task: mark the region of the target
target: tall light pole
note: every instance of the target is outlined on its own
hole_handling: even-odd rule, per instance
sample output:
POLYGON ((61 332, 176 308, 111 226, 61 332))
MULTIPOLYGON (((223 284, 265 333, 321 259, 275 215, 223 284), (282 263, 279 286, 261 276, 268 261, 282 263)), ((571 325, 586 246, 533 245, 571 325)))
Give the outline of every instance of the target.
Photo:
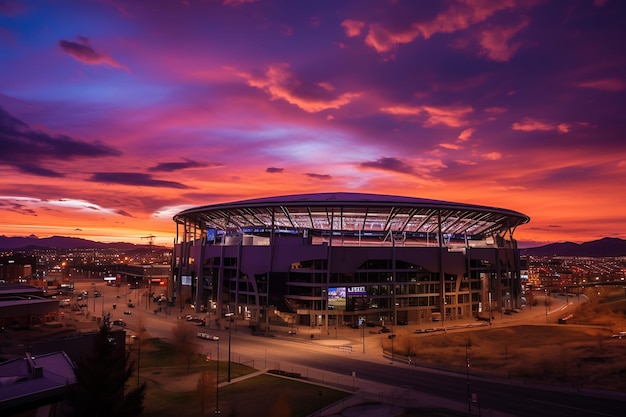
POLYGON ((467 388, 467 393, 468 411, 471 412, 471 399, 470 378, 470 360, 469 351, 471 348, 471 343, 469 339, 468 340, 465 347, 466 353, 466 366, 467 388))
POLYGON ((219 344, 219 338, 217 341, 217 353, 216 374, 216 407, 215 414, 220 414, 219 405, 219 355, 220 351, 219 344))
POLYGON ((225 315, 228 319, 228 331, 229 329, 228 336, 228 373, 227 382, 229 382, 230 384, 231 378, 231 336, 232 320, 232 316, 235 314, 231 312, 232 313, 226 313, 225 315))
POLYGON ((360 322, 362 330, 362 349, 364 354, 365 352, 365 320, 363 319, 364 320, 360 320, 360 322))

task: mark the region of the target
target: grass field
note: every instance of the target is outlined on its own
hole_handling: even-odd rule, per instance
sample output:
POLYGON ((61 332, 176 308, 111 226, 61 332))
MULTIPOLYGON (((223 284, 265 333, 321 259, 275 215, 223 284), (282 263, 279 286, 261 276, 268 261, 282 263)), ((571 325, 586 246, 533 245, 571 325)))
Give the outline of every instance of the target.
MULTIPOLYGON (((344 392, 306 383, 301 381, 263 374, 220 388, 218 394, 214 384, 219 366, 220 383, 227 381, 227 362, 206 361, 204 356, 196 355, 188 372, 186 366, 181 366, 173 346, 155 339, 144 346, 140 359, 140 376, 138 380, 147 382, 147 389, 144 415, 152 417, 180 416, 191 417, 215 413, 217 396, 220 413, 230 417, 241 416, 277 416, 307 416, 320 408, 336 402, 350 394, 344 392)), ((231 378, 234 379, 257 371, 253 368, 231 362, 231 378)))

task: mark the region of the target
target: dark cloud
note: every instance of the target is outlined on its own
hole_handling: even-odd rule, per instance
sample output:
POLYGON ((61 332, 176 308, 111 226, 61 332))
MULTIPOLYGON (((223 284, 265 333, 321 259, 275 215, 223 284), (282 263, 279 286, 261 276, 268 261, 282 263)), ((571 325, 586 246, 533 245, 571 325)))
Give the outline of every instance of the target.
POLYGON ((311 178, 322 180, 328 180, 332 179, 332 176, 325 174, 306 173, 305 175, 311 178))
POLYGON ((23 164, 15 166, 20 172, 37 176, 54 178, 65 177, 65 175, 61 173, 39 166, 35 165, 27 164, 23 164))
POLYGON ((366 168, 371 168, 394 172, 405 173, 413 174, 413 167, 404 163, 400 160, 396 158, 390 157, 383 157, 373 161, 368 161, 359 163, 359 167, 366 168))
POLYGON ((62 50, 77 60, 84 63, 94 65, 105 64, 122 69, 127 70, 127 68, 116 61, 116 60, 105 54, 98 52, 92 48, 88 39, 84 37, 79 37, 79 42, 75 42, 63 40, 59 40, 59 45, 62 50))
POLYGON ((90 143, 82 141, 63 135, 53 135, 32 128, 27 124, 9 114, 4 109, 0 108, 0 164, 13 167, 24 173, 47 177, 60 177, 64 175, 41 166, 48 162, 73 160, 79 158, 93 158, 122 155, 120 151, 98 142, 90 143))
POLYGON ((265 172, 270 173, 282 173, 284 172, 284 168, 268 167, 265 171, 265 172))
POLYGON ((119 172, 99 172, 93 174, 89 181, 97 182, 110 183, 133 186, 160 187, 182 189, 188 189, 189 187, 183 184, 177 182, 160 180, 154 179, 150 174, 119 172))
POLYGON ((4 210, 13 212, 25 215, 37 216, 37 213, 32 209, 22 204, 16 202, 12 202, 0 201, 0 210, 4 210))
MULTIPOLYGON (((95 62, 101 59, 103 57, 99 54, 93 48, 86 44, 80 44, 80 43, 63 40, 59 40, 59 45, 63 51, 71 55, 80 61, 95 62)), ((83 40, 84 43, 87 40, 83 40)))
POLYGON ((185 159, 185 162, 166 162, 160 163, 155 166, 148 169, 148 171, 153 172, 172 172, 192 168, 200 168, 209 166, 214 167, 219 167, 223 165, 218 163, 210 164, 203 163, 193 160, 185 159))
POLYGON ((115 211, 118 214, 127 217, 134 217, 131 214, 124 210, 120 209, 115 211))

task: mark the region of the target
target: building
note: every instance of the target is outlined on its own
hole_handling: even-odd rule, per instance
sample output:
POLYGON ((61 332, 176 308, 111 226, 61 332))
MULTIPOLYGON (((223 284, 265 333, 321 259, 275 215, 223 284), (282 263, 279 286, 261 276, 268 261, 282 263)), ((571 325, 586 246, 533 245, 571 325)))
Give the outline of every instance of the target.
POLYGON ((33 268, 36 264, 36 259, 33 257, 25 256, 21 254, 14 254, 0 257, 0 283, 24 283, 33 276, 33 268))
POLYGON ((50 410, 63 400, 69 385, 75 383, 74 368, 74 362, 63 352, 53 352, 39 355, 24 354, 24 357, 10 360, 0 363, 0 410, 3 415, 51 415, 50 410), (43 412, 37 413, 38 409, 43 412))
POLYGON ((59 300, 45 297, 42 288, 21 284, 4 284, 0 286, 0 328, 17 328, 25 329, 35 325, 41 325, 52 322, 58 321, 59 313, 59 300))
POLYGON ((517 227, 529 222, 529 216, 505 209, 416 198, 354 193, 324 193, 272 197, 190 208, 174 216, 177 232, 173 263, 171 293, 180 304, 192 301, 199 310, 203 306, 218 318, 229 312, 259 325, 277 321, 323 329, 366 321, 381 325, 453 320, 521 307, 520 257, 513 233, 517 227))

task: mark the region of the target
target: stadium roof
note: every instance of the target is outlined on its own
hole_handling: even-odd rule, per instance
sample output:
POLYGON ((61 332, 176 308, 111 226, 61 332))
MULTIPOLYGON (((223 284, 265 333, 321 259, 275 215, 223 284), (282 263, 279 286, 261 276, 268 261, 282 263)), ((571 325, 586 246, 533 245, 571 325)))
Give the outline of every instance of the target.
POLYGON ((503 231, 513 231, 517 226, 530 222, 528 216, 511 210, 482 206, 418 198, 384 195, 340 192, 331 193, 306 194, 269 197, 203 206, 187 209, 175 215, 173 219, 178 224, 191 223, 203 228, 214 227, 223 230, 235 229, 244 230, 255 228, 278 228, 295 229, 368 231, 430 233, 437 232, 441 220, 441 233, 453 235, 491 235, 503 231))

